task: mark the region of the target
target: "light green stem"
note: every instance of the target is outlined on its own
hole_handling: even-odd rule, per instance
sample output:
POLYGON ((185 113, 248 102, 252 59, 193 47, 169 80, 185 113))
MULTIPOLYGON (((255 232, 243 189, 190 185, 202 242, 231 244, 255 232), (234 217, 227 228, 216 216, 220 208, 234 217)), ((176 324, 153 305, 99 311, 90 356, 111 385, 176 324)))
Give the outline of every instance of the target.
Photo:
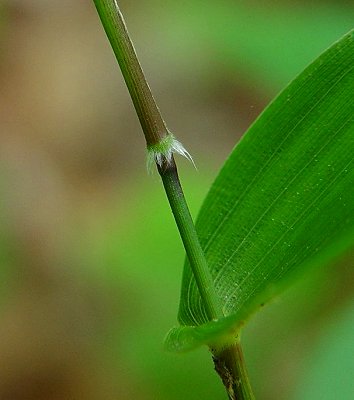
POLYGON ((177 170, 173 157, 170 163, 166 161, 161 167, 158 167, 169 202, 178 228, 195 278, 201 297, 202 297, 205 309, 210 320, 221 318, 223 314, 219 298, 215 290, 214 284, 202 249, 187 205, 179 179, 177 170))
MULTIPOLYGON (((117 2, 116 0, 94 0, 96 7, 105 30, 122 71, 125 80, 135 107, 145 136, 148 147, 159 145, 165 139, 169 132, 154 99, 139 62, 117 2)), ((165 158, 159 169, 170 204, 193 272, 208 316, 210 320, 219 318, 223 316, 221 307, 205 257, 200 245, 198 238, 178 177, 176 166, 173 157, 169 159, 165 158)))
MULTIPOLYGON (((143 130, 148 148, 158 149, 170 134, 157 106, 146 80, 129 35, 122 15, 116 0, 93 0, 120 67, 129 91, 143 130)), ((168 157, 163 154, 157 166, 178 228, 208 317, 211 320, 223 317, 222 307, 217 293, 187 205, 178 176, 177 170, 173 156, 168 157)), ((225 349, 213 349, 213 357, 217 372, 221 377, 231 400, 250 400, 254 399, 248 380, 239 342, 225 349), (224 380, 227 374, 228 379, 224 380)))

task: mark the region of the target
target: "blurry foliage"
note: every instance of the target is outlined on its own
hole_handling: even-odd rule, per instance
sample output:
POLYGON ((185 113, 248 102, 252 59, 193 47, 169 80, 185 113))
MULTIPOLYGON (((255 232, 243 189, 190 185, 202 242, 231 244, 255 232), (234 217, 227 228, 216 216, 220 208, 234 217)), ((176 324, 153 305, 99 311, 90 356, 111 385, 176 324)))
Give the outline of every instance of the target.
MULTIPOLYGON (((182 358, 162 353, 163 336, 175 319, 184 255, 157 176, 148 177, 144 168, 144 144, 130 101, 92 5, 88 2, 67 0, 60 2, 10 0, 0 2, 0 294, 1 303, 0 360, 0 399, 31 399, 109 399, 118 398, 171 399, 224 398, 224 391, 213 372, 209 355, 202 350, 182 358)), ((182 182, 195 215, 220 164, 243 131, 269 99, 290 79, 334 40, 350 28, 353 18, 353 6, 344 2, 287 2, 183 1, 161 0, 133 2, 122 0, 121 4, 148 77, 168 122, 197 160, 198 173, 182 162, 182 182), (222 148, 216 144, 215 136, 224 143, 222 148)), ((326 325, 352 297, 352 258, 350 254, 344 261, 302 282, 257 316, 246 329, 245 350, 259 399, 300 399, 305 395, 298 391, 316 371, 324 369, 333 349, 345 349, 353 331, 351 322, 332 322, 330 336, 314 345, 327 332, 326 325), (281 393, 272 393, 273 381, 285 383, 281 393), (305 298, 307 303, 295 307, 294 298, 305 298)), ((336 393, 336 398, 349 399, 346 389, 336 393)))
POLYGON ((324 50, 335 40, 351 29, 354 13, 353 7, 338 4, 324 3, 265 2, 257 1, 246 2, 240 1, 226 1, 214 2, 196 1, 190 2, 180 1, 174 8, 174 12, 167 16, 167 21, 163 19, 164 23, 175 29, 165 28, 170 34, 165 37, 166 42, 177 43, 178 49, 183 55, 183 59, 193 59, 193 51, 197 47, 202 47, 204 55, 207 59, 202 60, 211 70, 214 75, 218 71, 226 73, 235 85, 242 77, 248 80, 248 84, 257 90, 266 90, 271 93, 282 88, 291 80, 317 55, 324 50))
POLYGON ((339 313, 333 316, 326 322, 327 326, 327 330, 315 345, 310 356, 306 360, 309 367, 308 373, 304 370, 301 372, 303 385, 297 387, 293 399, 319 399, 326 400, 333 399, 333 394, 338 394, 344 399, 350 399, 354 391, 353 375, 354 367, 354 348, 352 344, 352 337, 354 329, 354 311, 352 302, 344 307, 339 313))

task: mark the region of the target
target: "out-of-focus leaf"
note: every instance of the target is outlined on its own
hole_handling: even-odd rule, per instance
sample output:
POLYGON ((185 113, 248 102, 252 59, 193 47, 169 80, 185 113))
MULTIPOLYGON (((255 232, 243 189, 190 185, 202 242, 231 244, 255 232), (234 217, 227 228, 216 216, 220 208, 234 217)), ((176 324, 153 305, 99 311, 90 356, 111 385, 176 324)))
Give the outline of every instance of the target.
POLYGON ((301 272, 329 262, 352 245, 354 240, 354 175, 352 163, 354 146, 354 33, 350 32, 317 59, 285 89, 263 113, 250 129, 232 153, 216 179, 203 205, 197 221, 197 229, 223 308, 225 319, 209 323, 188 262, 185 266, 179 315, 179 321, 182 326, 171 331, 167 339, 167 348, 176 351, 187 350, 204 343, 209 344, 219 340, 226 340, 237 332, 249 315, 281 291, 301 272))

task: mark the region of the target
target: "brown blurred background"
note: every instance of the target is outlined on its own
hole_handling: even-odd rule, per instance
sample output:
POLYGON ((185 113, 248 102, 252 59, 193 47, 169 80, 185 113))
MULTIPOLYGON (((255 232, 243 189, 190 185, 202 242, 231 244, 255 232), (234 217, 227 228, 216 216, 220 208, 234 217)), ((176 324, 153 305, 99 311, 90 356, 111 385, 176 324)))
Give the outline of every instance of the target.
MULTIPOLYGON (((145 169, 144 139, 118 68, 91 1, 0 0, 0 400, 180 399, 225 398, 223 389, 212 369, 212 363, 205 348, 179 358, 162 352, 163 336, 176 321, 181 273, 184 255, 157 176, 148 176, 145 169)), ((343 1, 283 2, 275 1, 125 1, 120 3, 147 77, 170 128, 194 156, 198 172, 180 159, 182 178, 194 215, 223 161, 246 129, 273 96, 325 48, 351 28, 354 12, 352 4, 343 1)), ((318 366, 321 345, 328 348, 327 327, 343 326, 343 332, 353 332, 353 317, 346 317, 353 290, 352 257, 348 257, 300 283, 253 321, 245 332, 245 350, 258 399, 349 399, 345 361, 324 358, 318 366), (311 372, 338 362, 344 370, 329 372, 342 392, 325 398, 336 386, 324 390, 311 372)), ((343 337, 341 349, 347 348, 343 337)))

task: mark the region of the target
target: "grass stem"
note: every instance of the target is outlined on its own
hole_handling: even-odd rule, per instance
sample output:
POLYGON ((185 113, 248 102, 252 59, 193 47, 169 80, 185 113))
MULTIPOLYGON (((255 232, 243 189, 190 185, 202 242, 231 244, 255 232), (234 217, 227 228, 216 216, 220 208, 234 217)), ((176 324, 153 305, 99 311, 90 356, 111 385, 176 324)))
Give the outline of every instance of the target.
POLYGON ((157 164, 173 214, 175 219, 193 272, 208 316, 211 320, 223 317, 220 303, 214 287, 213 281, 192 220, 182 189, 178 176, 176 164, 172 156, 172 149, 176 142, 170 133, 160 113, 146 80, 122 15, 116 0, 93 0, 120 67, 132 99, 144 133, 148 149, 153 148, 158 160, 157 164), (170 148, 163 149, 165 144, 170 142, 170 148), (171 141, 165 141, 167 137, 171 137, 171 141))
POLYGON ((173 158, 170 162, 165 161, 162 166, 157 166, 160 173, 167 196, 188 257, 199 291, 204 303, 205 309, 210 320, 217 319, 223 317, 223 313, 219 299, 214 287, 213 281, 209 271, 208 266, 195 229, 183 192, 178 175, 177 168, 173 158))
MULTIPOLYGON (((175 152, 189 156, 181 144, 170 133, 162 117, 146 80, 124 21, 123 17, 116 0, 93 0, 120 67, 142 127, 145 137, 149 154, 155 160, 183 243, 207 314, 210 320, 218 319, 223 317, 222 307, 218 296, 202 249, 183 192, 178 175, 177 168, 172 153, 175 152)), ((213 355, 216 369, 224 382, 231 400, 249 400, 253 399, 245 368, 240 345, 236 344, 213 355), (227 374, 231 375, 231 380, 224 379, 227 374), (234 393, 237 397, 230 397, 234 393)))
POLYGON ((146 139, 147 145, 150 146, 157 144, 169 134, 168 130, 159 110, 145 77, 137 56, 123 17, 116 0, 94 0, 95 5, 108 38, 120 67, 132 100, 146 139))

